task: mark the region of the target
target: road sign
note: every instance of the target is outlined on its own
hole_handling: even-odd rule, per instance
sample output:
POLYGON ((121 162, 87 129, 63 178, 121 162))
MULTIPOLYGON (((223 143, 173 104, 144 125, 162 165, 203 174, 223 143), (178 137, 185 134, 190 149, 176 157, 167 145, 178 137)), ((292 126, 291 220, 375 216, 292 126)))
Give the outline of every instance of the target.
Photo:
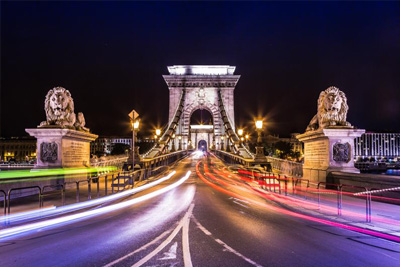
POLYGON ((139 117, 139 114, 134 110, 133 110, 129 113, 129 117, 133 120, 137 120, 135 119, 139 117))

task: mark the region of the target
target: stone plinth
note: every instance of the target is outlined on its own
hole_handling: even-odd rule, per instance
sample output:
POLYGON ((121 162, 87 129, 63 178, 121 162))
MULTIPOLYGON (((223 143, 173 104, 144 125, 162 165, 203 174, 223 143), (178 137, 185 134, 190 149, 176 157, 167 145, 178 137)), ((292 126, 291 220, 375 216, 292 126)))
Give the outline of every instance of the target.
POLYGON ((355 173, 359 173, 359 170, 354 167, 354 139, 361 136, 366 131, 359 129, 339 128, 322 129, 313 131, 309 131, 296 137, 300 141, 304 143, 304 156, 303 177, 313 182, 326 182, 326 177, 329 172, 335 171, 355 173))
POLYGON ((58 128, 37 128, 35 129, 25 129, 29 134, 37 139, 37 168, 53 168, 76 167, 90 167, 90 142, 95 140, 98 136, 87 132, 75 130, 58 128))

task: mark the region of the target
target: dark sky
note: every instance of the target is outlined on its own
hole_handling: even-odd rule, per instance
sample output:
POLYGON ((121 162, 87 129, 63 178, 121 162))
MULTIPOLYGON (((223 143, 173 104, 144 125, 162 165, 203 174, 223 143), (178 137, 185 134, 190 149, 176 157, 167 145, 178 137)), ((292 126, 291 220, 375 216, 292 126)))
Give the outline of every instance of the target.
POLYGON ((160 2, 95 2, 1 2, 1 136, 26 136, 24 129, 37 126, 45 117, 43 101, 48 90, 56 86, 62 86, 70 90, 75 103, 75 112, 84 112, 88 126, 95 133, 103 135, 129 135, 127 114, 134 108, 142 117, 143 124, 148 128, 167 124, 168 110, 168 89, 162 77, 169 65, 219 64, 236 66, 236 73, 242 76, 235 90, 235 113, 237 126, 247 126, 255 115, 265 115, 269 132, 284 135, 294 132, 303 132, 316 111, 316 103, 319 92, 334 84, 347 94, 349 108, 348 120, 357 127, 378 131, 400 131, 400 2, 301 2, 255 2, 251 3, 225 2, 160 2))

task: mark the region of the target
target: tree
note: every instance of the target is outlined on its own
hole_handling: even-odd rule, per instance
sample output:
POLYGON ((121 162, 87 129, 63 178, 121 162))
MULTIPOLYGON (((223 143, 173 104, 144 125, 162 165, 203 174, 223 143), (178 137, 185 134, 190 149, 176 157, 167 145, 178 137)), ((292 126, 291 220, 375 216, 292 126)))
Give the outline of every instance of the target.
POLYGON ((292 153, 292 149, 293 145, 290 143, 282 141, 279 141, 275 143, 275 152, 276 156, 280 158, 285 159, 292 153))
POLYGON ((130 146, 126 144, 118 143, 114 143, 112 146, 111 155, 116 155, 125 154, 128 149, 128 151, 130 150, 130 146))

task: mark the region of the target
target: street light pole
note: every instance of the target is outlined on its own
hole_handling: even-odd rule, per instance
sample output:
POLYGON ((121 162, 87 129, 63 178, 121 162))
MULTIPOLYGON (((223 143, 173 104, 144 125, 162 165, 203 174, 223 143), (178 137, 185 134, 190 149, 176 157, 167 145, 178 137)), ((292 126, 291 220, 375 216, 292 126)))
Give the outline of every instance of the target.
POLYGON ((140 116, 139 115, 135 110, 133 110, 127 115, 131 118, 132 126, 132 162, 132 170, 134 169, 135 163, 135 128, 138 129, 139 127, 139 120, 136 119, 140 116))
POLYGON ((264 153, 264 149, 262 145, 262 139, 261 134, 263 126, 263 121, 261 120, 257 120, 256 123, 255 123, 258 134, 256 150, 256 159, 265 159, 264 153))

